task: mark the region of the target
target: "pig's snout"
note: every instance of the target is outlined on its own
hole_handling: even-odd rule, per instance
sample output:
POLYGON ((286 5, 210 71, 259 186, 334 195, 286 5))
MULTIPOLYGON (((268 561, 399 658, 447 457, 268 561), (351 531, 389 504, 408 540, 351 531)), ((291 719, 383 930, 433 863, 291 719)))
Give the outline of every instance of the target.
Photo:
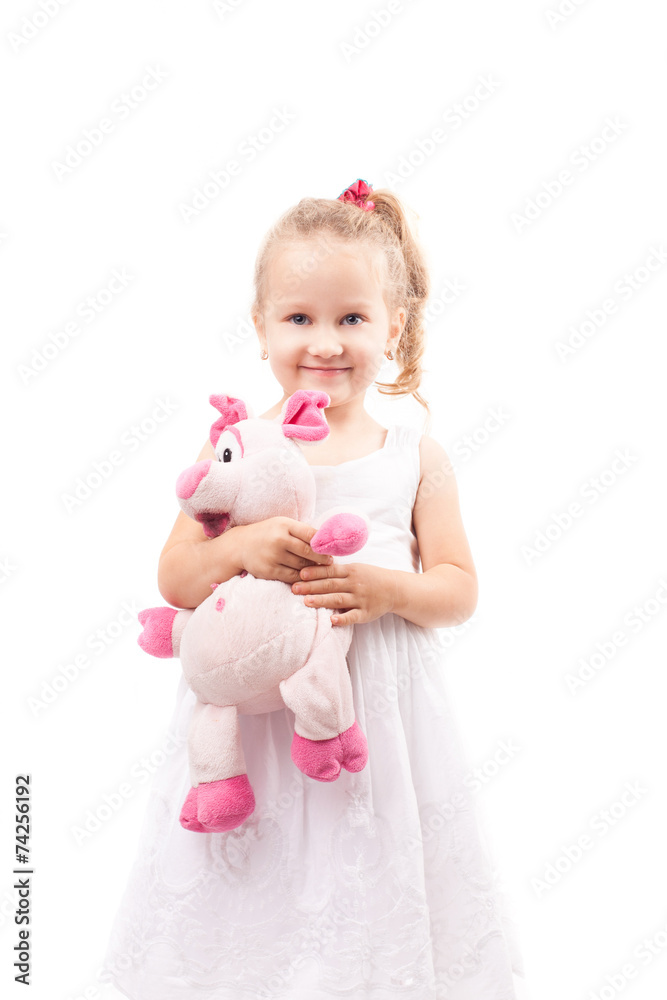
POLYGON ((210 459, 201 461, 185 470, 179 475, 176 485, 176 494, 179 499, 188 499, 192 497, 200 483, 208 474, 212 463, 210 459))

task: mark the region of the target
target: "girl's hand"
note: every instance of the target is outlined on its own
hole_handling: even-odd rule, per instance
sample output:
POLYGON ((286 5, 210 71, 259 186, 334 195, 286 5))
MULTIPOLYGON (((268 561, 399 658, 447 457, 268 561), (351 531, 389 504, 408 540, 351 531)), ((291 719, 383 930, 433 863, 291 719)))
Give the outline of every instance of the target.
POLYGON ((285 516, 277 516, 250 524, 235 527, 229 530, 236 533, 237 563, 257 579, 277 580, 291 584, 299 580, 299 571, 305 566, 314 566, 326 568, 326 564, 332 564, 332 556, 315 553, 309 544, 317 529, 307 524, 285 516))
POLYGON ((370 622, 393 610, 394 602, 394 592, 393 571, 364 563, 349 563, 339 564, 334 561, 330 566, 306 566, 300 573, 300 581, 292 586, 293 593, 308 595, 303 602, 310 607, 322 607, 336 609, 336 613, 332 616, 332 626, 370 622))

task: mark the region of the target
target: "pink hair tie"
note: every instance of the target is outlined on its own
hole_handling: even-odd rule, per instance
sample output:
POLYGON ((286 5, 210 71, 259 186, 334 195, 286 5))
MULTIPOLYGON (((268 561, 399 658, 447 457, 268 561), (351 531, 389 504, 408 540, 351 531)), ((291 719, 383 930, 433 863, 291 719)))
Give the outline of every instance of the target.
POLYGON ((359 178, 339 195, 337 200, 354 203, 367 212, 375 208, 375 203, 367 200, 373 189, 363 179, 359 178))

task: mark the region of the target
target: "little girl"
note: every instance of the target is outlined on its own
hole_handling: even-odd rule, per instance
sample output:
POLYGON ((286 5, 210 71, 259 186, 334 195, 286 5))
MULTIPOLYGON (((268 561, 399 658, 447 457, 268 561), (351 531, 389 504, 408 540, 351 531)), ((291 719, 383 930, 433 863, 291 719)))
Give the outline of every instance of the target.
MULTIPOLYGON (((160 558, 159 587, 164 598, 177 607, 195 608, 211 593, 211 585, 245 571, 259 578, 285 581, 310 606, 331 609, 332 626, 355 625, 348 657, 356 719, 368 742, 368 764, 358 773, 343 770, 334 782, 319 782, 298 771, 290 757, 295 717, 289 709, 239 717, 244 754, 257 808, 241 826, 224 833, 191 832, 179 825, 179 811, 190 785, 185 741, 195 697, 182 679, 172 726, 176 748, 155 776, 138 854, 116 919, 104 967, 104 978, 133 1000, 248 1000, 252 998, 386 1000, 516 1000, 523 995, 519 954, 469 791, 468 766, 448 697, 437 629, 461 623, 473 614, 477 600, 477 578, 459 509, 457 489, 448 456, 436 441, 408 425, 381 426, 364 409, 365 394, 386 358, 398 362, 396 383, 379 383, 396 396, 411 393, 428 410, 418 391, 424 347, 423 311, 429 292, 428 270, 405 211, 395 195, 357 180, 337 198, 305 198, 281 217, 266 236, 256 261, 253 318, 262 350, 284 394, 262 417, 277 418, 286 399, 298 389, 323 389, 331 399, 324 413, 331 432, 323 442, 301 446, 317 480, 317 515, 342 504, 366 512, 372 525, 360 559, 320 556, 308 546, 316 528, 284 517, 232 528, 209 540, 200 525, 180 512, 160 558)), ((208 439, 198 459, 216 458, 208 439)), ((233 384, 211 388, 234 393, 233 384)))

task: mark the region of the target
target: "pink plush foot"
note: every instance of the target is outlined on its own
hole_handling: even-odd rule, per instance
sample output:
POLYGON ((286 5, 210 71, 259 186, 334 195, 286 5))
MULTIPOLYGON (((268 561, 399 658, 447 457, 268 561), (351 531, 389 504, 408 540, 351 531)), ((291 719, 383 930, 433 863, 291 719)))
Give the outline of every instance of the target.
POLYGON ((362 770, 366 765, 368 758, 367 739, 355 720, 352 726, 347 730, 341 734, 339 738, 343 744, 344 752, 344 758, 341 765, 351 772, 357 772, 362 770))
POLYGON ((351 772, 361 771, 367 762, 367 742, 355 719, 352 726, 339 736, 326 740, 311 740, 294 733, 291 749, 291 757, 296 766, 306 775, 321 781, 334 781, 338 776, 342 767, 351 772))
POLYGON ((198 787, 192 787, 188 793, 182 808, 179 819, 182 826, 186 829, 197 832, 205 832, 203 827, 197 817, 197 809, 198 787))
POLYGON ((166 607, 156 607, 143 610, 138 613, 138 619, 144 629, 137 639, 139 645, 148 653, 154 656, 164 658, 174 657, 173 651, 172 630, 174 619, 178 613, 177 609, 166 607))
POLYGON ((337 555, 353 554, 363 547, 368 537, 368 531, 365 520, 353 513, 339 513, 328 518, 312 537, 310 541, 311 548, 318 553, 337 555))
POLYGON ((197 788, 197 818, 205 832, 218 832, 232 829, 240 825, 251 815, 255 808, 255 798, 246 773, 238 776, 207 783, 200 783, 197 788))

